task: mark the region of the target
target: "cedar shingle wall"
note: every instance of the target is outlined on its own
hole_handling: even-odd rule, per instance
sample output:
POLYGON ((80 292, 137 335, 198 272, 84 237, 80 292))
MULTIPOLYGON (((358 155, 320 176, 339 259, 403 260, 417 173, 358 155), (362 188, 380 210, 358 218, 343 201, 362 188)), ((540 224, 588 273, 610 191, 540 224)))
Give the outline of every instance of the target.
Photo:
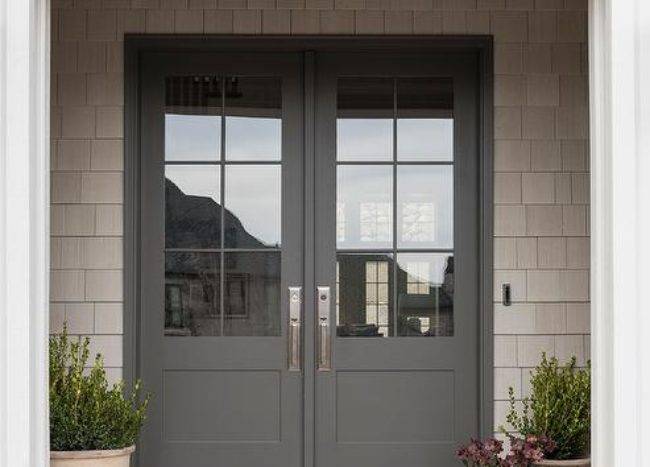
POLYGON ((509 309, 495 303, 495 424, 503 423, 508 385, 515 388, 517 395, 526 394, 528 369, 536 363, 542 350, 563 358, 575 355, 582 364, 589 355, 589 196, 587 78, 587 0, 90 0, 52 0, 52 226, 51 331, 58 332, 66 319, 71 333, 92 336, 93 349, 104 353, 111 377, 120 377, 122 362, 122 305, 123 33, 326 34, 494 34, 495 40, 495 297, 500 297, 500 282, 512 283, 514 303, 509 309))

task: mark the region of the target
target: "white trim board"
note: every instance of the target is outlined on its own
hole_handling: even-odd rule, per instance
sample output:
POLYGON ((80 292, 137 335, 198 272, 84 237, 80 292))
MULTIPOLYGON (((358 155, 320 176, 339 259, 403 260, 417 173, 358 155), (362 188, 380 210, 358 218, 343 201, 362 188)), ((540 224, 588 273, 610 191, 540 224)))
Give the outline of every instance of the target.
POLYGON ((48 442, 47 339, 48 332, 49 246, 49 197, 50 27, 50 8, 48 0, 0 0, 0 467, 43 467, 49 464, 48 442))
POLYGON ((648 346, 650 342, 650 311, 647 298, 650 287, 650 176, 650 63, 650 3, 646 0, 591 0, 590 5, 589 43, 590 75, 591 200, 591 334, 593 366, 592 429, 592 454, 594 467, 619 467, 647 465, 643 452, 650 432, 650 369, 648 346))

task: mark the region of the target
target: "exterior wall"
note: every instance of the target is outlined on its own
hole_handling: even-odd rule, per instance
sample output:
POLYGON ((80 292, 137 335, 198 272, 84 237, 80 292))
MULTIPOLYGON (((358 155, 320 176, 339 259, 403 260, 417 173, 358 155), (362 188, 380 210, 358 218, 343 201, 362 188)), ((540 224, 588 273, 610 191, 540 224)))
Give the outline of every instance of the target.
POLYGON ((536 364, 542 351, 565 359, 574 354, 582 365, 589 357, 589 208, 587 44, 587 0, 52 0, 52 94, 51 332, 59 332, 65 319, 70 333, 91 336, 93 350, 103 352, 111 378, 119 378, 122 364, 122 307, 123 33, 326 34, 493 34, 495 38, 495 241, 495 299, 499 299, 502 282, 511 283, 514 304, 507 308, 495 302, 495 426, 505 423, 507 388, 513 385, 518 398, 528 392, 528 369, 536 364))

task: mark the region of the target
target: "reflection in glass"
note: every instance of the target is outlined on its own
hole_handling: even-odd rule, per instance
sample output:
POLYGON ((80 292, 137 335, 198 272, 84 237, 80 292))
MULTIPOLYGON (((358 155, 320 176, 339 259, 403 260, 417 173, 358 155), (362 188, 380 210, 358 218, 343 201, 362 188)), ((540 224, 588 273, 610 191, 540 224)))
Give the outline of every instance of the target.
POLYGON ((337 105, 337 161, 369 161, 392 160, 393 148, 393 133, 394 85, 392 79, 380 78, 340 78, 338 82, 337 105))
POLYGON ((383 248, 392 247, 392 167, 388 166, 366 165, 338 165, 337 170, 337 248, 383 248))
POLYGON ((427 160, 432 161, 451 161, 453 157, 453 119, 431 118, 400 118, 397 122, 397 150, 398 160, 411 161, 427 160))
POLYGON ((397 244, 398 248, 453 248, 453 165, 421 165, 417 166, 397 166, 397 207, 398 225, 397 244))
POLYGON ((165 256, 165 335, 172 336, 216 336, 220 334, 220 253, 167 252, 165 256))
POLYGON ((454 257, 448 253, 398 253, 397 258, 397 332, 398 336, 452 336, 454 332, 453 307, 454 291, 454 257))
POLYGON ((224 335, 233 336, 275 336, 280 335, 281 265, 281 256, 279 252, 243 252, 239 253, 225 253, 224 260, 225 281, 224 286, 224 335))
POLYGON ((337 320, 337 336, 342 337, 387 337, 392 335, 393 323, 392 308, 393 258, 392 254, 337 254, 336 300, 337 320))
POLYGON ((216 115, 206 115, 176 114, 166 113, 165 118, 165 161, 215 161, 220 159, 221 131, 221 117, 216 115))
POLYGON ((282 105, 281 82, 280 78, 248 77, 233 77, 226 80, 226 134, 225 138, 226 160, 281 160, 281 139, 282 105))
POLYGON ((397 159, 403 161, 416 161, 420 160, 439 161, 453 161, 453 84, 451 78, 407 78, 397 80, 397 159))
POLYGON ((225 226, 225 248, 256 248, 279 247, 281 240, 281 165, 230 165, 225 168, 225 205, 226 209, 225 226))
POLYGON ((220 167, 212 165, 166 165, 165 170, 165 243, 167 248, 220 248, 221 216, 220 193, 220 167))

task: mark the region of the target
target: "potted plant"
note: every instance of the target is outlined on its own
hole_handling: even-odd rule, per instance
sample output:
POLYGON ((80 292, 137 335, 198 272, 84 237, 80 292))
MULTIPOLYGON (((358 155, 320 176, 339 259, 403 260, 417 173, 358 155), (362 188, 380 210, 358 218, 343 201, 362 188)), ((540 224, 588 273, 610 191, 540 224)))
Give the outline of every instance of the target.
POLYGON ((561 365, 555 357, 549 359, 543 353, 541 363, 531 374, 531 395, 522 401, 523 409, 520 413, 516 408, 514 392, 510 387, 510 410, 506 418, 511 427, 524 437, 544 437, 553 441, 555 448, 544 454, 543 460, 536 460, 532 465, 543 466, 565 466, 586 467, 590 465, 589 452, 590 428, 590 368, 579 369, 574 356, 567 365, 561 365))
POLYGON ((90 370, 85 369, 89 354, 89 342, 87 338, 82 341, 69 339, 65 328, 63 334, 51 338, 49 352, 50 447, 50 462, 52 467, 128 467, 144 419, 149 396, 140 401, 140 381, 136 383, 129 396, 125 398, 123 381, 109 388, 101 356, 97 355, 90 370))

